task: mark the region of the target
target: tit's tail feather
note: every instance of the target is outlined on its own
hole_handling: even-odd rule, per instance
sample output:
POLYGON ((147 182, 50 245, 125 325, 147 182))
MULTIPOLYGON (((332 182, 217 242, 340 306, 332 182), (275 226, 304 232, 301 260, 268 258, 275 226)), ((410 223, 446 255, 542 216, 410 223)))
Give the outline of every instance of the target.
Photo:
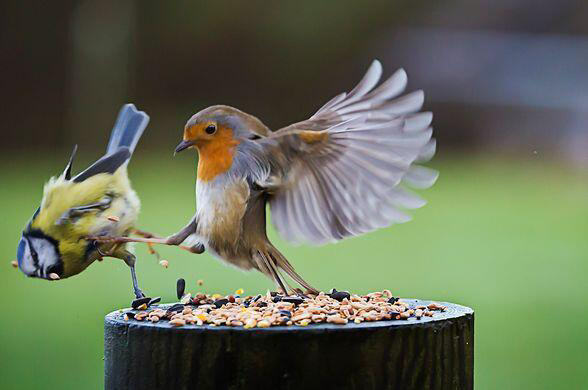
POLYGON ((285 256, 274 247, 270 245, 266 251, 266 257, 268 257, 272 260, 270 263, 280 270, 284 271, 284 272, 300 285, 312 293, 317 294, 320 292, 313 287, 302 278, 294 269, 285 256))
POLYGON ((134 105, 129 103, 124 105, 119 112, 117 119, 111 133, 106 153, 108 155, 114 153, 122 147, 128 148, 131 154, 132 154, 149 121, 149 117, 144 111, 138 111, 134 105))

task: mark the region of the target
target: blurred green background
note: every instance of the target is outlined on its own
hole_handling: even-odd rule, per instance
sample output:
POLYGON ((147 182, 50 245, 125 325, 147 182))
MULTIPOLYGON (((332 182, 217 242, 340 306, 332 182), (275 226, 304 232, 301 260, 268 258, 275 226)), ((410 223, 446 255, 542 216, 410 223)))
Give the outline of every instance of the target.
MULTIPOLYGON (((442 173, 435 187, 421 193, 429 204, 413 213, 414 221, 324 247, 292 247, 271 231, 270 237, 310 283, 322 289, 347 289, 360 293, 388 288, 400 297, 417 297, 460 303, 476 309, 475 382, 478 389, 588 389, 586 312, 588 261, 588 78, 587 5, 580 1, 442 1, 407 4, 394 1, 318 3, 307 0, 294 2, 178 2, 172 6, 162 2, 68 1, 53 3, 2 2, 0 6, 1 116, 0 199, 2 203, 0 287, 6 315, 0 325, 0 389, 101 389, 103 378, 103 315, 130 303, 131 289, 129 270, 120 260, 106 259, 76 277, 54 283, 30 279, 11 267, 21 230, 40 201, 43 183, 52 175, 61 172, 74 142, 81 145, 74 170, 79 171, 100 155, 119 106, 128 101, 149 112, 152 119, 130 166, 131 179, 144 204, 139 227, 169 235, 187 222, 194 211, 195 154, 187 153, 171 158, 184 122, 192 113, 210 104, 227 103, 257 115, 275 128, 307 117, 330 97, 353 86, 373 58, 382 59, 386 74, 403 65, 409 74, 409 90, 423 88, 427 94, 425 109, 434 111, 438 153, 430 165, 442 173)), ((174 248, 159 248, 171 266, 164 270, 143 246, 138 245, 138 275, 142 288, 150 295, 175 300, 175 279, 185 277, 189 290, 226 294, 242 287, 249 295, 265 291, 273 285, 258 273, 243 273, 206 255, 190 255, 174 248)))

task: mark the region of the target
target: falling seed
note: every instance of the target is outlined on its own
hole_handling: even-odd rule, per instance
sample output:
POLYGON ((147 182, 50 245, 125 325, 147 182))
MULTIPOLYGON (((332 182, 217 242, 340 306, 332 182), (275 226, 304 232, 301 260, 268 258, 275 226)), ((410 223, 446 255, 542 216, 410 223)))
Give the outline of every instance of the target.
POLYGON ((177 299, 181 299, 183 297, 185 289, 185 281, 183 278, 179 278, 177 281, 177 291, 176 289, 177 295, 177 299))
POLYGON ((110 221, 114 222, 118 222, 121 220, 116 216, 109 216, 106 218, 110 221))
POLYGON ((204 283, 205 282, 201 279, 200 278, 197 282, 198 287, 199 286, 202 286, 204 283))
POLYGON ((12 260, 14 261, 11 261, 11 266, 14 268, 18 268, 18 262, 16 260, 12 260))
POLYGON ((169 262, 167 260, 163 260, 163 259, 159 261, 159 264, 163 267, 167 269, 169 265, 169 262))
POLYGON ((55 280, 59 280, 60 278, 58 274, 54 273, 51 273, 48 275, 50 279, 55 280))
POLYGON ((238 288, 235 292, 236 295, 241 295, 245 292, 244 291, 241 287, 239 290, 238 288))

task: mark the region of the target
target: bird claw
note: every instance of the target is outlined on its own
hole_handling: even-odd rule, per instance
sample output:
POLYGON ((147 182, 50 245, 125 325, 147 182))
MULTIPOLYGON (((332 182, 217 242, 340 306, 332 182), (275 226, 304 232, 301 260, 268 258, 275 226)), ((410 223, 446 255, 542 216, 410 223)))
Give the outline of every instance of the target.
POLYGON ((125 237, 104 236, 97 236, 93 237, 88 237, 88 239, 98 243, 110 243, 110 244, 127 242, 127 238, 125 237))
POLYGON ((171 235, 173 236, 168 236, 165 240, 165 244, 168 245, 175 246, 180 245, 183 241, 181 238, 176 235, 171 235))
POLYGON ((190 247, 189 246, 189 251, 196 254, 200 254, 204 252, 205 250, 205 248, 203 244, 202 243, 198 243, 194 245, 190 247))

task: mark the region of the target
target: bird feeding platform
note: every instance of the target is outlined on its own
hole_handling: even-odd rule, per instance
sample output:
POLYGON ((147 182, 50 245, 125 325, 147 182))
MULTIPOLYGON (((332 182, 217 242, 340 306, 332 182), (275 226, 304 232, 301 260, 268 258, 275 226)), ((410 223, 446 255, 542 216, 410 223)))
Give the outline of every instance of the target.
MULTIPOLYGON (((112 389, 299 389, 303 388, 380 389, 473 389, 474 341, 474 313, 471 308, 451 303, 441 303, 447 309, 432 316, 399 320, 340 324, 312 324, 308 326, 281 326, 248 329, 241 327, 198 325, 175 327, 166 322, 127 321, 119 310, 105 316, 105 389, 112 389)), ((402 299, 412 305, 429 305, 431 301, 402 299)), ((164 309, 172 305, 159 305, 164 309)))

